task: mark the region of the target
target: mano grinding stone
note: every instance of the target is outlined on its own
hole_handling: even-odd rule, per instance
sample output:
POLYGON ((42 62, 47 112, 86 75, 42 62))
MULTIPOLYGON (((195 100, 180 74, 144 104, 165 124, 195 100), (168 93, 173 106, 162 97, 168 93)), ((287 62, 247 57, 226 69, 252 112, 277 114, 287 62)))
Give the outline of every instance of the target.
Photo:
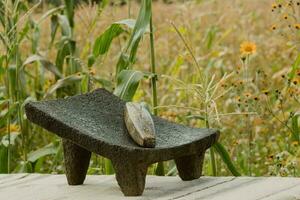
POLYGON ((134 141, 139 145, 143 147, 151 148, 155 147, 156 140, 155 137, 155 130, 154 123, 150 114, 140 103, 127 102, 125 106, 125 112, 124 110, 125 118, 125 123, 129 134, 134 141))

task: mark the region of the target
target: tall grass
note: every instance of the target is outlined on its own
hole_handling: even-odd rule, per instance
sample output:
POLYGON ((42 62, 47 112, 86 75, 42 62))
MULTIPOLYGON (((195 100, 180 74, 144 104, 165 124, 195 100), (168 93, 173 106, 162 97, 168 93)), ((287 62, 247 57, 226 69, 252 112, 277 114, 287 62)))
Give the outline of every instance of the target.
MULTIPOLYGON (((271 10, 270 6, 258 0, 238 2, 210 1, 179 3, 167 5, 144 0, 139 3, 132 2, 124 7, 118 5, 110 6, 106 0, 97 5, 93 4, 75 5, 73 1, 64 1, 60 8, 47 5, 42 8, 37 4, 30 4, 19 1, 0 1, 1 40, 2 44, 0 59, 0 173, 21 172, 63 172, 61 140, 39 127, 29 123, 24 114, 23 106, 27 101, 57 98, 88 92, 98 87, 104 87, 126 101, 142 101, 152 106, 155 114, 173 121, 196 127, 219 128, 222 134, 220 140, 209 152, 204 166, 204 173, 211 175, 289 175, 298 176, 299 136, 299 74, 300 62, 297 42, 290 42, 286 46, 287 38, 279 38, 267 29, 269 20, 266 10, 271 10), (257 43, 258 51, 247 60, 247 76, 250 81, 246 84, 241 75, 244 73, 238 45, 246 40, 252 40, 257 43), (169 23, 167 19, 172 19, 173 25, 169 23), (229 11, 223 12, 225 6, 229 11)), ((114 172, 109 160, 93 155, 89 171, 92 174, 109 174, 114 172)), ((176 175, 176 169, 173 162, 164 162, 150 168, 149 173, 160 175, 176 175)))

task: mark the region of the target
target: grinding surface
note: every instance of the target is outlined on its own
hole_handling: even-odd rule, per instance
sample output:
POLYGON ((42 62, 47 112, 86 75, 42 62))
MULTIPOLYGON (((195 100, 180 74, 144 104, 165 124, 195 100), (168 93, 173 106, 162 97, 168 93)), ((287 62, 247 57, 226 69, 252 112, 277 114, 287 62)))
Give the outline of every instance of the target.
POLYGON ((165 160, 170 160, 177 156, 181 156, 194 154, 210 147, 218 138, 219 134, 217 130, 193 128, 173 123, 155 116, 153 117, 156 133, 156 148, 146 148, 140 147, 129 137, 124 121, 124 110, 125 102, 104 89, 98 89, 90 93, 75 96, 64 99, 53 100, 38 102, 31 102, 25 105, 26 114, 29 120, 39 125, 63 138, 69 139, 82 147, 106 157, 125 156, 140 156, 149 163, 165 160))

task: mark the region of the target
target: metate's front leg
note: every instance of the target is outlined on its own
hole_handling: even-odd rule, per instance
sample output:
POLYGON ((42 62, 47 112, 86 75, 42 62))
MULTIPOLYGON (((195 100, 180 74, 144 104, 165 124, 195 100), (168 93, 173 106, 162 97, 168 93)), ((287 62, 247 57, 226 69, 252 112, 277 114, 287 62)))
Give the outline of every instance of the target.
POLYGON ((66 139, 62 139, 63 143, 64 155, 65 166, 66 174, 69 186, 70 185, 80 185, 84 182, 89 165, 91 154, 91 152, 66 139))

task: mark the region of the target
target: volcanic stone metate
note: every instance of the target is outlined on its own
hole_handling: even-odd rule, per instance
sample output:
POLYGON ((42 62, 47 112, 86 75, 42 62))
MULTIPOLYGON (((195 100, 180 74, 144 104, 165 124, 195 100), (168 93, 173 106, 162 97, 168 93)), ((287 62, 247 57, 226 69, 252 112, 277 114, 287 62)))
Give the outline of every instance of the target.
POLYGON ((116 172, 116 178, 121 189, 125 196, 138 196, 142 194, 145 186, 145 179, 148 166, 153 163, 174 159, 180 176, 182 180, 191 180, 199 178, 202 172, 202 167, 205 151, 215 143, 219 136, 219 131, 212 129, 194 128, 174 123, 152 115, 156 136, 156 143, 155 148, 149 148, 141 147, 133 141, 128 132, 124 122, 124 114, 125 102, 120 99, 111 93, 104 89, 98 89, 90 93, 70 97, 63 99, 52 100, 37 102, 30 102, 25 105, 26 114, 28 119, 46 129, 63 138, 64 152, 67 179, 70 185, 75 185, 82 184, 85 178, 90 158, 90 152, 98 154, 111 160, 116 172))

